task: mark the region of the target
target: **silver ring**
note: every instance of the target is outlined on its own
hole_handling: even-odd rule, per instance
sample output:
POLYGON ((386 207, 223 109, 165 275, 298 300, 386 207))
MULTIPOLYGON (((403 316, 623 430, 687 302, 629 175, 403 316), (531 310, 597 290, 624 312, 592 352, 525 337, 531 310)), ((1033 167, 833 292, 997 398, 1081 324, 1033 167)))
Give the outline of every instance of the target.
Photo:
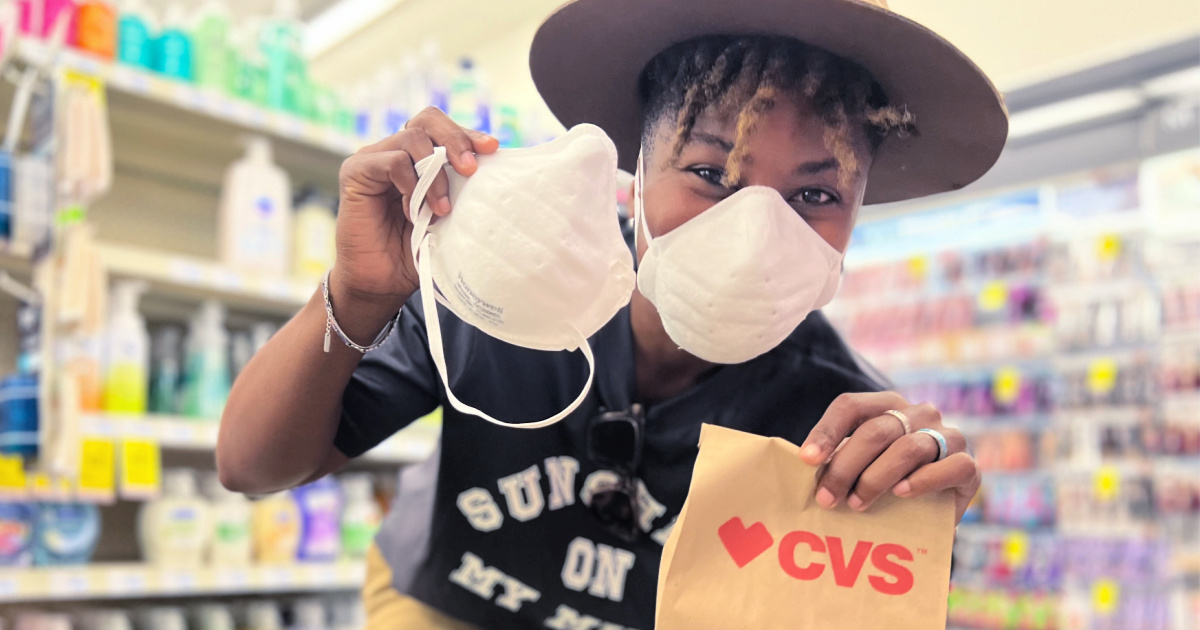
POLYGON ((923 428, 915 432, 918 433, 922 433, 930 435, 937 442, 939 451, 937 459, 934 461, 942 461, 948 456, 948 444, 946 439, 943 434, 933 429, 923 428))
POLYGON ((903 412, 896 410, 888 410, 883 413, 891 415, 901 422, 904 431, 904 435, 908 435, 912 432, 909 419, 903 412))

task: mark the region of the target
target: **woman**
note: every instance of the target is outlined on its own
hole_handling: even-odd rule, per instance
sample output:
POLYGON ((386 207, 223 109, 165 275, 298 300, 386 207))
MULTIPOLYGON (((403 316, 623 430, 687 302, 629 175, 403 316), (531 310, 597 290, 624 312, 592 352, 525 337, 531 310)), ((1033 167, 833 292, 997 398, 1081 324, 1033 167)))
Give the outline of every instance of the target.
MULTIPOLYGON (((496 139, 458 127, 439 111, 427 109, 396 135, 360 151, 342 166, 337 262, 328 282, 328 304, 346 337, 360 344, 377 336, 401 312, 394 331, 381 347, 364 355, 335 339, 327 354, 321 348, 328 324, 322 291, 252 360, 236 384, 222 423, 217 459, 224 484, 238 491, 264 493, 294 486, 328 474, 440 404, 446 408, 442 442, 430 461, 404 471, 397 500, 372 553, 366 594, 371 629, 537 627, 610 630, 652 627, 657 570, 662 547, 686 496, 701 423, 708 422, 803 443, 802 456, 813 465, 829 461, 816 497, 819 505, 863 510, 886 491, 905 497, 952 489, 960 517, 979 486, 979 472, 960 433, 943 425, 937 410, 893 394, 841 341, 817 311, 780 344, 751 359, 724 365, 703 360, 669 333, 663 321, 676 317, 641 292, 590 341, 596 356, 596 384, 583 406, 559 425, 532 432, 499 428, 447 406, 445 390, 432 364, 409 245, 414 164, 442 145, 462 176, 476 171, 475 155, 496 151, 496 139)), ((564 124, 597 123, 617 142, 622 167, 640 172, 638 260, 659 240, 749 186, 767 190, 767 204, 786 203, 820 238, 801 247, 845 251, 861 204, 903 199, 960 188, 989 169, 1003 145, 1008 123, 998 95, 978 69, 943 39, 887 10, 879 0, 575 0, 546 21, 534 42, 530 65, 542 95, 564 124)), ((547 417, 571 402, 584 379, 577 356, 520 349, 489 337, 443 311, 441 317, 452 388, 468 403, 509 422, 547 417)), ((451 212, 444 175, 432 187, 428 203, 438 216, 451 212)), ((717 291, 701 276, 693 294, 717 291)), ((750 320, 771 304, 744 307, 750 320)), ((814 274, 809 268, 783 270, 784 274, 814 274)))

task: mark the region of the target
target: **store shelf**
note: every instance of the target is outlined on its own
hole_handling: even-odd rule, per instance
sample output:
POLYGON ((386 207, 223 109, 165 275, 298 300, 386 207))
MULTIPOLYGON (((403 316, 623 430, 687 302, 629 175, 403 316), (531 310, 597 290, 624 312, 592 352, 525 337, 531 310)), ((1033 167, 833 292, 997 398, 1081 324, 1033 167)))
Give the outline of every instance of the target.
POLYGON ((231 307, 284 316, 291 316, 308 301, 316 286, 310 282, 299 282, 292 279, 244 273, 207 260, 148 249, 113 245, 100 245, 101 260, 110 274, 118 277, 145 280, 156 293, 189 299, 216 299, 231 307))
MULTIPOLYGON (((101 415, 84 417, 81 429, 85 435, 116 439, 125 438, 141 438, 155 442, 164 450, 205 452, 214 450, 217 443, 218 425, 217 421, 210 421, 169 416, 127 416, 101 415)), ((390 438, 362 457, 371 462, 401 465, 420 461, 428 457, 435 447, 440 433, 440 424, 430 421, 418 421, 390 438)))
POLYGON ((142 564, 99 564, 74 567, 0 569, 0 602, 33 602, 37 601, 138 599, 162 597, 203 597, 230 594, 241 595, 298 592, 331 592, 356 590, 361 587, 365 573, 364 565, 356 561, 322 564, 304 564, 234 568, 171 569, 154 567, 142 564))
POLYGON ((104 80, 112 91, 144 101, 146 105, 155 104, 164 105, 209 118, 212 122, 247 130, 296 143, 308 149, 326 153, 331 157, 344 156, 354 152, 359 143, 354 139, 327 127, 320 126, 296 116, 259 107, 232 97, 166 78, 134 67, 113 63, 73 50, 60 50, 57 60, 50 59, 51 49, 41 42, 24 39, 19 41, 17 56, 28 63, 39 64, 56 63, 60 67, 104 80))

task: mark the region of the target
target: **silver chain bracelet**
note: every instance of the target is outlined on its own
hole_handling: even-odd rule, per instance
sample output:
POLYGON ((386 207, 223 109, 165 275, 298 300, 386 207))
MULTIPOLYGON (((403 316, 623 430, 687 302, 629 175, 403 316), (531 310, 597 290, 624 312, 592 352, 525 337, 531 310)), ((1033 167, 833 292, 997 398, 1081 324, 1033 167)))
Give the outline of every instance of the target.
POLYGON ((331 270, 325 274, 321 285, 325 310, 327 315, 326 328, 324 339, 324 352, 329 354, 332 333, 336 333, 346 346, 365 354, 365 353, 379 348, 390 336, 399 322, 402 310, 398 312, 395 318, 391 319, 385 327, 369 346, 361 346, 350 339, 344 332, 334 316, 330 296, 329 285, 331 270))

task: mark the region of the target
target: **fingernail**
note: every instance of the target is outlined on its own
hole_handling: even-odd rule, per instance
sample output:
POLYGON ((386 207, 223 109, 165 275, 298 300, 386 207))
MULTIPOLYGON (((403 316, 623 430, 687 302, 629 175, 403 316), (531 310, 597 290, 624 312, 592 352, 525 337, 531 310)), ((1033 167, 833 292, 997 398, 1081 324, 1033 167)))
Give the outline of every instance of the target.
POLYGON ((894 488, 894 494, 902 497, 906 496, 910 494, 912 490, 910 481, 904 480, 897 484, 894 488))
POLYGON ((821 488, 816 495, 816 500, 820 506, 826 509, 831 509, 837 506, 837 501, 830 491, 825 488, 821 488))
POLYGON ((821 455, 821 448, 814 444, 809 444, 802 449, 801 454, 802 459, 803 459, 810 463, 818 463, 821 455))
POLYGON ((463 167, 468 168, 475 168, 477 165, 476 160, 473 153, 469 151, 463 153, 460 157, 463 167))
POLYGON ((852 494, 849 498, 847 504, 851 509, 858 511, 865 507, 863 501, 856 494, 852 494))

